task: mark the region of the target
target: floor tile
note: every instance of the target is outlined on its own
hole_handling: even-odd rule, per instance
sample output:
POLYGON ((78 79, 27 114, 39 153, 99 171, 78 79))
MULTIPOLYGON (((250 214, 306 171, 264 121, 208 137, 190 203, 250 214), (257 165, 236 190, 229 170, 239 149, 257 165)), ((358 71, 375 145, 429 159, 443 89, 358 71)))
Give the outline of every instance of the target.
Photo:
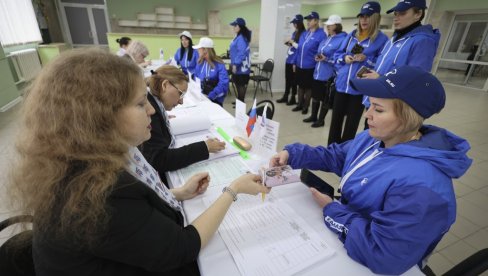
POLYGON ((436 275, 440 275, 444 273, 454 266, 454 263, 453 263, 441 254, 439 253, 435 253, 430 256, 428 260, 428 265, 433 271, 436 275))
POLYGON ((438 252, 447 259, 454 264, 458 264, 459 263, 469 256, 478 251, 473 247, 468 244, 462 240, 459 241, 447 247, 440 251, 438 252))

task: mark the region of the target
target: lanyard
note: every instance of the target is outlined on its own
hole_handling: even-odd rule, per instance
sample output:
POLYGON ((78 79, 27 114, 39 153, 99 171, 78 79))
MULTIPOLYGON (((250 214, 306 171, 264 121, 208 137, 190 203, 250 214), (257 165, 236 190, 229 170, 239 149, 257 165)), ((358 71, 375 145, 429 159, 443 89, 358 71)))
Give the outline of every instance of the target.
POLYGON ((161 111, 162 114, 165 120, 165 123, 171 136, 171 140, 169 146, 170 149, 175 148, 175 139, 176 139, 172 132, 171 125, 169 121, 167 112, 166 111, 163 104, 159 99, 159 98, 153 95, 150 95, 153 97, 161 111))
MULTIPOLYGON (((358 163, 349 171, 343 176, 340 183, 339 189, 340 191, 345 183, 354 172, 379 155, 383 153, 384 152, 377 150, 379 149, 375 149, 371 154, 362 160, 358 163)), ((381 142, 379 141, 370 146, 361 153, 351 164, 351 166, 355 163, 368 151, 373 147, 381 142)))

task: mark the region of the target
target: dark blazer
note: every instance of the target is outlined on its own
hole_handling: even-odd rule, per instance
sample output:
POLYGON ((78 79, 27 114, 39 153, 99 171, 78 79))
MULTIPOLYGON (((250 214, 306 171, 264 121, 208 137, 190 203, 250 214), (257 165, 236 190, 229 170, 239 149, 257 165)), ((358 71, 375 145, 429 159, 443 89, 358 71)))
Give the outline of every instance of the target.
POLYGON ((178 148, 169 149, 169 146, 171 142, 171 134, 165 122, 165 116, 152 95, 148 92, 148 99, 149 101, 156 111, 151 117, 151 138, 142 144, 141 151, 146 159, 159 173, 161 178, 167 186, 167 182, 164 172, 177 170, 188 166, 192 164, 209 158, 209 154, 208 149, 204 141, 194 143, 178 148))
POLYGON ((183 228, 183 216, 161 200, 154 191, 125 171, 120 176, 107 202, 110 218, 106 231, 96 246, 90 250, 83 249, 70 245, 71 241, 67 239, 57 239, 48 233, 39 233, 34 230, 33 249, 33 255, 36 268, 36 275, 47 275, 51 276, 62 275, 119 275, 200 275, 196 261, 201 247, 200 235, 192 225, 183 228))

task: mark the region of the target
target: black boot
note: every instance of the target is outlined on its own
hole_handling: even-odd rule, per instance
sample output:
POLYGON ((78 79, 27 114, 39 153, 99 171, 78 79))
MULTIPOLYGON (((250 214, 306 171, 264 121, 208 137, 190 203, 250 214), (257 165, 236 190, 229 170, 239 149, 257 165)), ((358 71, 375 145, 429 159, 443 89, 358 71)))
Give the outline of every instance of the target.
POLYGON ((327 114, 328 110, 329 109, 328 104, 322 103, 319 114, 318 119, 317 121, 313 123, 311 127, 315 128, 322 127, 326 124, 325 123, 324 121, 327 114))
POLYGON ((300 111, 302 110, 302 106, 299 104, 294 108, 292 110, 293 112, 300 111))
POLYGON ((288 107, 289 106, 297 104, 296 99, 296 94, 292 94, 287 103, 288 107))
POLYGON ((283 97, 277 100, 276 102, 279 103, 287 103, 288 101, 288 93, 284 93, 283 97))
POLYGON ((311 116, 303 120, 303 122, 310 123, 308 122, 313 122, 317 121, 317 117, 320 105, 320 101, 313 100, 312 103, 311 112, 311 116))

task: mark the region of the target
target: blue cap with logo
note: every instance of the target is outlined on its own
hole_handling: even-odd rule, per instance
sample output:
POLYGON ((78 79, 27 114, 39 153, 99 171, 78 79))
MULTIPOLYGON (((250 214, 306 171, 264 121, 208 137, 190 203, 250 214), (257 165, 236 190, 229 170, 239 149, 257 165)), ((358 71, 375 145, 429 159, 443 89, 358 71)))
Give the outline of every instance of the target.
POLYGON ((292 20, 291 22, 290 20, 290 23, 294 23, 295 24, 301 22, 303 22, 304 19, 302 15, 301 14, 297 14, 292 20))
POLYGON ((359 14, 356 16, 358 17, 362 15, 365 15, 370 16, 375 13, 380 13, 381 9, 381 7, 379 3, 375 1, 369 1, 371 2, 366 2, 361 8, 361 10, 359 14))
POLYGON ((445 91, 440 81, 433 75, 419 68, 410 66, 402 66, 391 71, 376 79, 354 79, 349 82, 353 88, 363 94, 371 97, 393 99, 399 99, 405 102, 417 112, 421 116, 426 119, 439 112, 444 108, 446 99, 445 91))
POLYGON ((421 9, 425 9, 427 8, 425 0, 400 0, 395 7, 392 8, 386 12, 388 14, 395 11, 405 11, 411 8, 416 7, 421 9))
POLYGON ((313 11, 308 15, 303 18, 306 19, 320 19, 320 17, 318 13, 314 11, 313 11))
POLYGON ((237 25, 242 26, 246 26, 246 23, 244 19, 242 18, 236 18, 232 23, 231 21, 230 25, 235 26, 237 25))

